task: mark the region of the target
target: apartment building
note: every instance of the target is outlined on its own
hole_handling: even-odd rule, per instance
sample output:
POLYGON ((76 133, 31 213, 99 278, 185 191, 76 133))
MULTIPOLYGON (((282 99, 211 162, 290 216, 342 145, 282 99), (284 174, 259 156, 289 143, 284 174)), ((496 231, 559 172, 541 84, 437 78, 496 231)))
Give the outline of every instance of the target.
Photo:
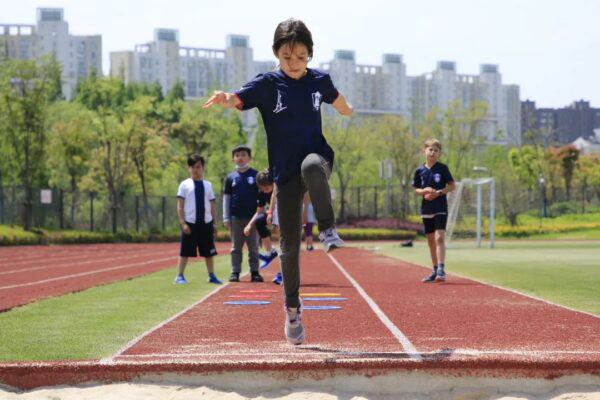
POLYGON ((62 91, 66 98, 71 98, 77 83, 92 73, 102 74, 102 40, 100 35, 71 35, 68 23, 64 18, 64 10, 60 8, 37 8, 37 21, 35 25, 19 24, 0 24, 0 58, 28 60, 33 60, 45 56, 52 56, 58 61, 62 68, 62 80, 63 84, 62 91))

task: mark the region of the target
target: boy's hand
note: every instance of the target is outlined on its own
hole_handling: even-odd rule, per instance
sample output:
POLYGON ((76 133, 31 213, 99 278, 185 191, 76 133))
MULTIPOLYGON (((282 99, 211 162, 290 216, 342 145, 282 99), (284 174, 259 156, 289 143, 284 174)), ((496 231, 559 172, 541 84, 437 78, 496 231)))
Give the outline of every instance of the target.
POLYGON ((271 214, 267 214, 267 218, 266 219, 268 224, 271 225, 273 221, 273 215, 271 214))
POLYGON ((183 233, 187 235, 191 234, 191 230, 189 226, 190 225, 184 224, 182 228, 183 233))
POLYGON ((222 91, 214 91, 213 95, 206 101, 202 107, 204 108, 208 108, 214 105, 226 105, 228 98, 227 93, 222 91))
POLYGON ((251 233, 252 226, 253 225, 249 224, 244 228, 244 235, 247 237, 249 237, 251 233))

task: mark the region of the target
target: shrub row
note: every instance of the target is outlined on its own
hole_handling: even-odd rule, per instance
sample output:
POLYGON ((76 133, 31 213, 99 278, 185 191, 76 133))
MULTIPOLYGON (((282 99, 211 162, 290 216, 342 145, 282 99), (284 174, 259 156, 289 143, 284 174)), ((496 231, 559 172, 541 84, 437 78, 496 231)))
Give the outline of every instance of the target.
MULTIPOLYGON (((114 234, 107 232, 69 231, 49 231, 37 229, 28 232, 18 228, 0 229, 0 246, 25 245, 54 244, 117 243, 115 242, 136 243, 163 242, 178 242, 181 234, 177 231, 154 233, 118 232, 114 234)), ((414 232, 398 230, 378 229, 340 229, 339 234, 346 240, 401 240, 414 239, 414 232)), ((216 240, 221 242, 230 241, 229 231, 219 231, 216 240)), ((273 239, 278 239, 276 234, 273 239)))

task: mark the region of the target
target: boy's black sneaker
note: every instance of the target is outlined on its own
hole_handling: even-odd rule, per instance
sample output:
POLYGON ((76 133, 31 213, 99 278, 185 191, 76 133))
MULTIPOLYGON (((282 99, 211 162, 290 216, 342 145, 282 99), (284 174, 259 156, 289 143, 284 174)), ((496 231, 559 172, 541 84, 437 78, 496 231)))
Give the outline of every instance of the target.
POLYGON ((239 273, 234 272, 230 275, 229 280, 229 282, 238 282, 240 281, 239 277, 239 273))
POLYGON ((422 282, 427 283, 431 283, 436 281, 437 273, 432 273, 431 275, 423 279, 422 278, 422 282))
POLYGON ((252 272, 251 278, 251 282, 264 282, 264 280, 262 276, 257 272, 253 273, 252 272))

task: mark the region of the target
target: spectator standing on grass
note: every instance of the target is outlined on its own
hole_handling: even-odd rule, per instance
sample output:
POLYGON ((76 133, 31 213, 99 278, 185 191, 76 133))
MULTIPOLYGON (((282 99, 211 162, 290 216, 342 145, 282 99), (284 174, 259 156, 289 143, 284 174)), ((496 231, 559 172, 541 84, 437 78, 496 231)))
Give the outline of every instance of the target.
POLYGON ((421 207, 421 213, 433 267, 432 274, 422 280, 425 284, 438 281, 442 282, 446 280, 445 265, 446 250, 445 245, 445 233, 448 213, 447 194, 455 189, 454 180, 447 166, 439 161, 442 149, 441 143, 436 139, 429 139, 424 142, 425 163, 416 169, 412 184, 416 194, 423 197, 421 207))
POLYGON ((205 162, 203 157, 197 154, 188 156, 187 163, 190 177, 180 183, 177 195, 177 213, 182 231, 181 236, 180 256, 178 262, 178 274, 175 279, 174 284, 188 284, 184 274, 187 263, 189 257, 196 257, 198 252, 205 260, 209 283, 219 284, 223 283, 214 274, 214 257, 217 253, 214 238, 216 234, 215 218, 216 214, 215 196, 210 182, 203 179, 205 162))
POLYGON ((259 237, 255 228, 251 229, 247 237, 244 233, 244 229, 255 213, 258 195, 258 190, 255 180, 258 172, 249 166, 251 159, 251 148, 242 144, 232 148, 232 157, 236 170, 227 176, 225 184, 223 203, 223 220, 226 228, 230 229, 232 243, 231 254, 231 269, 230 282, 239 282, 243 257, 243 247, 245 243, 248 249, 248 259, 251 276, 251 282, 263 282, 263 278, 259 273, 259 260, 258 255, 259 237))
POLYGON ((207 108, 215 105, 243 110, 258 108, 265 126, 270 170, 277 188, 277 201, 281 246, 281 260, 285 298, 285 321, 284 332, 288 342, 298 345, 304 341, 305 334, 301 319, 302 307, 299 295, 300 281, 299 256, 301 243, 302 213, 304 193, 308 191, 313 202, 319 229, 319 236, 326 252, 344 246, 335 229, 335 219, 328 180, 331 174, 335 154, 326 141, 322 131, 321 106, 323 102, 330 104, 342 115, 352 115, 352 107, 336 89, 328 73, 306 67, 313 55, 313 42, 311 33, 302 21, 289 19, 278 24, 274 34, 272 50, 280 65, 275 71, 259 75, 234 93, 216 91, 202 107, 207 108))

